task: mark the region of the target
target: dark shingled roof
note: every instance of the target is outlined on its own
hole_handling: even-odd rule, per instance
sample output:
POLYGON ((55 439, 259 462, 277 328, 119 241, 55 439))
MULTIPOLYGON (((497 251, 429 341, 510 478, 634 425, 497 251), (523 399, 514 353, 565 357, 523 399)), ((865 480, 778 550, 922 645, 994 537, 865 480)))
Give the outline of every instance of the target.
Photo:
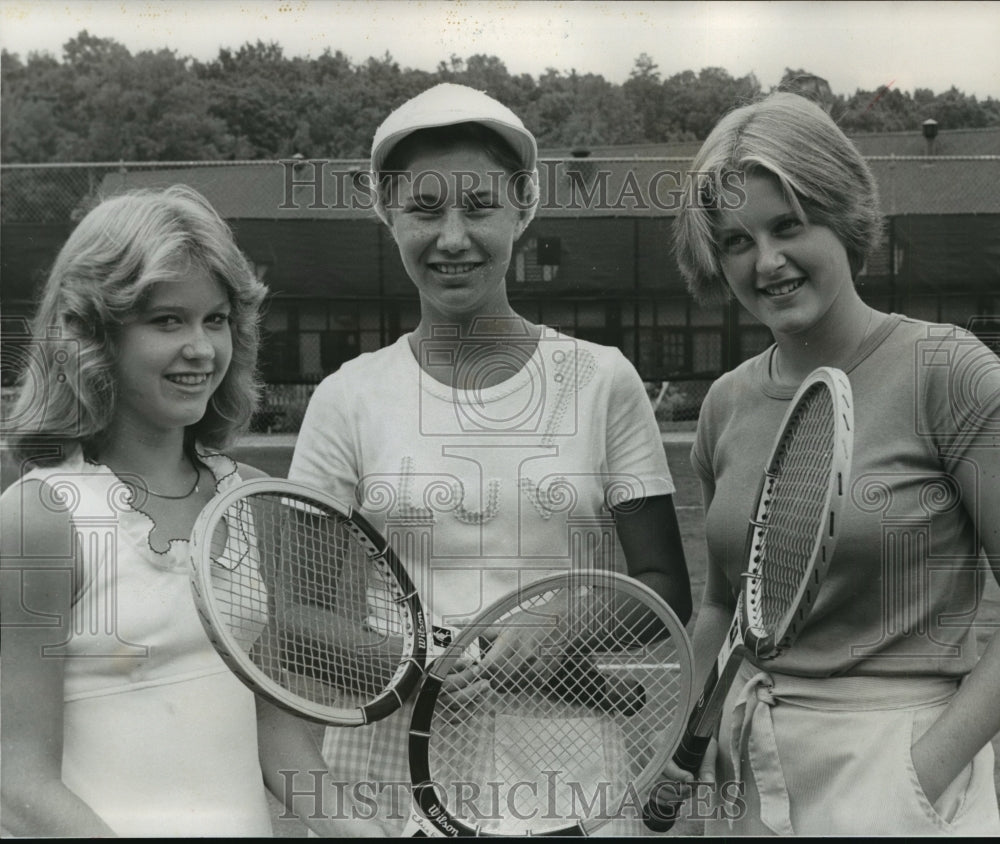
MULTIPOLYGON (((954 156, 961 155, 1000 155, 1000 127, 946 130, 939 126, 939 132, 934 142, 933 154, 954 156)), ((927 143, 920 128, 911 131, 853 134, 849 136, 864 156, 896 155, 901 156, 922 156, 928 153, 927 143)), ((590 157, 694 157, 701 145, 699 140, 614 146, 597 146, 586 149, 590 157)), ((540 149, 540 156, 544 158, 571 158, 578 147, 540 149)))
MULTIPOLYGON (((108 174, 100 186, 104 196, 128 189, 184 183, 203 193, 225 219, 376 219, 364 182, 354 185, 354 180, 364 173, 364 161, 307 162, 294 168, 291 163, 259 162, 147 169, 108 174), (316 188, 316 167, 323 178, 321 191, 316 188)), ((683 177, 691 162, 686 158, 591 158, 562 160, 550 159, 540 161, 541 201, 539 217, 659 217, 676 215, 683 177)), ((873 157, 868 159, 879 186, 884 214, 888 216, 907 214, 1000 214, 1000 155, 990 156, 873 157)))
MULTIPOLYGON (((376 219, 367 189, 367 160, 355 159, 323 161, 263 161, 220 163, 193 162, 163 167, 147 164, 126 165, 105 177, 100 190, 105 196, 126 189, 184 183, 202 192, 226 219, 376 219)), ((919 131, 862 135, 852 138, 869 161, 878 181, 886 215, 1000 213, 1000 128, 940 131, 934 142, 934 155, 927 156, 927 142, 919 131)), ((593 148, 587 157, 572 156, 572 150, 543 150, 539 163, 541 188, 540 217, 659 217, 676 215, 682 176, 700 145, 696 142, 593 148)))

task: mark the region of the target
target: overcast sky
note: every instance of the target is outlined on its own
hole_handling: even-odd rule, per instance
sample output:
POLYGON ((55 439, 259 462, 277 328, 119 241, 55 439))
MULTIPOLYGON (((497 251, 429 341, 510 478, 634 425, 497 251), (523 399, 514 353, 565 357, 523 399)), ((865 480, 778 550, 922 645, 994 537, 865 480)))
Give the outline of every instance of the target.
POLYGON ((803 68, 827 79, 835 93, 847 95, 884 84, 909 92, 920 86, 938 93, 953 85, 969 95, 1000 97, 1000 2, 663 2, 597 2, 542 0, 536 2, 355 0, 0 0, 0 45, 24 58, 33 50, 61 57, 63 44, 81 30, 120 41, 133 52, 168 47, 180 55, 209 60, 223 47, 235 48, 248 41, 277 41, 288 56, 318 56, 326 48, 343 51, 355 64, 388 51, 402 67, 434 70, 440 60, 482 53, 499 57, 511 73, 528 73, 537 78, 545 69, 596 73, 617 84, 626 80, 639 53, 650 54, 663 76, 718 65, 735 77, 754 72, 765 90, 778 83, 785 68, 803 68))

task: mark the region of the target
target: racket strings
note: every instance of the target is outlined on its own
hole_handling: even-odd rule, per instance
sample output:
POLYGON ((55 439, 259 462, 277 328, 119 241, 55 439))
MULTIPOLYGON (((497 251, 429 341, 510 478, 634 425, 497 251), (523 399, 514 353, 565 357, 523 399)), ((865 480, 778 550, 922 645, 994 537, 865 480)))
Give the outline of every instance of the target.
POLYGON ((769 473, 756 526, 748 604, 748 611, 752 622, 774 632, 787 624, 787 614, 798 604, 804 575, 808 570, 818 546, 817 539, 825 528, 830 476, 835 438, 835 424, 832 398, 828 390, 820 386, 812 390, 801 405, 788 430, 769 473))
POLYGON ((253 534, 246 531, 250 520, 244 504, 240 502, 227 512, 225 523, 219 525, 212 539, 215 565, 211 567, 211 588, 216 602, 230 631, 243 651, 248 652, 258 639, 267 622, 268 615, 267 594, 259 575, 257 550, 252 541, 253 534))
MULTIPOLYGON (((537 638, 537 660, 526 665, 513 661, 468 684, 449 691, 447 676, 433 716, 428 751, 431 781, 446 784, 464 783, 465 793, 445 799, 462 821, 496 833, 516 834, 562 828, 568 819, 612 813, 619 808, 631 783, 654 768, 659 772, 664 738, 684 716, 686 686, 673 640, 667 637, 641 648, 635 645, 653 629, 663 630, 627 603, 603 593, 598 602, 576 594, 571 626, 566 624, 565 605, 549 594, 525 602, 496 620, 493 629, 514 629, 537 638), (625 616, 640 618, 640 628, 612 630, 622 604, 631 609, 625 616), (578 641, 566 641, 570 628, 578 641), (588 622, 595 626, 582 635, 588 622)), ((479 660, 478 648, 468 648, 449 673, 457 674, 479 660)))
POLYGON ((385 691, 397 670, 412 627, 404 607, 378 566, 375 549, 363 541, 341 514, 284 494, 261 493, 230 505, 224 517, 228 537, 220 554, 213 555, 212 584, 214 599, 228 628, 262 673, 300 698, 331 709, 355 709, 385 691))

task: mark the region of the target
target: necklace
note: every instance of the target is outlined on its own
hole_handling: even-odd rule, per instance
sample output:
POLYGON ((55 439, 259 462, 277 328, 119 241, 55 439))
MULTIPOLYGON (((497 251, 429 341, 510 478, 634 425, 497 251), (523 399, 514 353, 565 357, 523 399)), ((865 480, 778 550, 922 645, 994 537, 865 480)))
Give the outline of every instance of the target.
POLYGON ((159 498, 169 500, 183 500, 198 492, 200 483, 200 471, 196 465, 191 461, 192 468, 195 470, 195 477, 193 486, 187 493, 180 495, 169 495, 156 492, 145 485, 145 492, 159 498))

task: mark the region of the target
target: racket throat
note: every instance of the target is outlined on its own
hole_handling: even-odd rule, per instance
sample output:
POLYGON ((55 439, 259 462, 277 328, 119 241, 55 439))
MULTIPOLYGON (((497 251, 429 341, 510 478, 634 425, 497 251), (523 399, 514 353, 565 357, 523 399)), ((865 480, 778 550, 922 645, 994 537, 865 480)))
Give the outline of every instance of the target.
POLYGON ((746 651, 742 645, 732 648, 728 654, 720 656, 705 684, 705 692, 690 716, 686 733, 702 738, 708 738, 713 735, 718 725, 728 693, 743 663, 746 651))

